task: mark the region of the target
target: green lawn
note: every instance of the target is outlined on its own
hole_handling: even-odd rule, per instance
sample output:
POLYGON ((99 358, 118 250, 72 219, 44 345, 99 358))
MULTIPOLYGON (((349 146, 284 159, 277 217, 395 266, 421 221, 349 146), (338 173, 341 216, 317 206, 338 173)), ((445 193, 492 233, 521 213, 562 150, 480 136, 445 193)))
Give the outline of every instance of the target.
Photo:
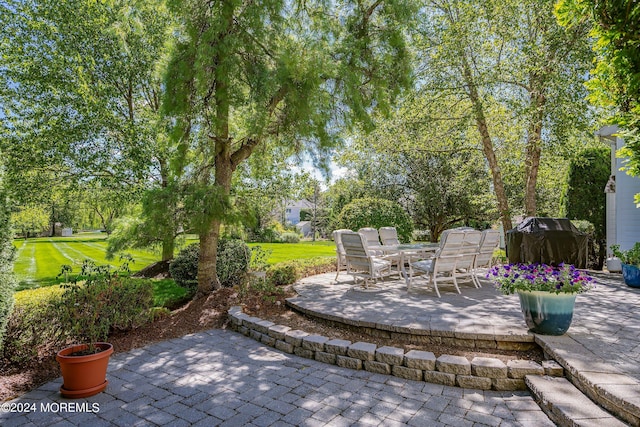
POLYGON ((265 250, 272 251, 267 261, 269 264, 273 264, 284 261, 298 259, 303 259, 312 258, 320 256, 335 256, 335 244, 330 241, 319 241, 315 242, 289 243, 250 243, 249 247, 260 246, 265 250))
MULTIPOLYGON (((82 233, 71 237, 35 238, 26 240, 18 239, 13 241, 17 251, 17 257, 14 266, 14 271, 19 281, 18 290, 41 287, 59 282, 56 278, 63 264, 71 265, 73 269, 72 275, 79 272, 82 263, 86 258, 100 265, 109 264, 115 267, 121 264, 119 259, 107 261, 105 257, 106 249, 106 235, 99 233, 82 233)), ((133 271, 139 270, 159 259, 159 255, 149 251, 134 250, 129 252, 133 256, 134 262, 129 265, 133 271)))
MULTIPOLYGON (((41 287, 59 282, 56 278, 60 271, 61 265, 66 264, 73 266, 73 272, 78 272, 84 259, 90 259, 99 265, 108 264, 115 266, 121 265, 118 259, 109 261, 105 260, 106 244, 106 235, 99 233, 81 233, 70 237, 40 238, 14 241, 18 255, 14 265, 14 270, 20 282, 18 290, 41 287)), ((267 261, 271 264, 287 260, 310 258, 318 256, 335 256, 335 247, 333 242, 326 242, 305 242, 296 244, 270 243, 250 244, 249 246, 261 245, 264 250, 270 250, 271 254, 267 261)), ((135 262, 129 265, 133 271, 137 271, 160 259, 160 255, 151 251, 129 250, 135 262)), ((187 239, 187 243, 193 243, 195 239, 187 239)))

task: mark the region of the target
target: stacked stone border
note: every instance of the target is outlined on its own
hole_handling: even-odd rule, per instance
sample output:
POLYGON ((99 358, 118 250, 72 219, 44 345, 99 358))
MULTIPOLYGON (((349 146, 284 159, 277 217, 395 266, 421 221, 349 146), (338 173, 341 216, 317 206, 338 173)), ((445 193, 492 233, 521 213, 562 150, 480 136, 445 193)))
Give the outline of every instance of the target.
POLYGON ((437 358, 432 352, 413 350, 406 352, 401 348, 386 346, 378 347, 372 343, 332 339, 323 336, 311 334, 245 314, 240 306, 234 306, 228 311, 231 328, 236 331, 283 352, 314 360, 347 368, 395 376, 406 379, 464 388, 504 391, 526 390, 525 375, 544 375, 560 377, 564 375, 564 369, 553 360, 543 361, 541 365, 534 361, 524 360, 513 360, 506 363, 494 358, 476 357, 470 362, 463 356, 443 355, 437 358))
POLYGON ((472 332, 456 331, 444 328, 440 329, 432 327, 428 329, 423 329, 399 326, 360 320, 354 320, 309 309, 294 298, 290 298, 285 301, 288 306, 296 311, 314 318, 330 326, 336 326, 354 330, 375 337, 389 339, 419 345, 444 345, 480 351, 497 349, 501 350, 526 351, 537 347, 534 334, 530 333, 522 334, 515 334, 509 331, 502 333, 494 333, 490 335, 478 332, 472 332))

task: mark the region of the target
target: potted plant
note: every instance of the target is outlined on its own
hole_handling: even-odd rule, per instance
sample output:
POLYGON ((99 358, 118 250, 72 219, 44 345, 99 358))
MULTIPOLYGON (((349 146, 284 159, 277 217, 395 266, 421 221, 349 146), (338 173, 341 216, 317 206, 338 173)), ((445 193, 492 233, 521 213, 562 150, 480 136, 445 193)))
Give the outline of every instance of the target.
POLYGON ((588 291, 595 283, 592 277, 570 265, 561 263, 558 266, 535 264, 510 264, 493 267, 487 275, 501 292, 506 295, 517 293, 519 296, 521 308, 527 325, 533 332, 546 335, 563 335, 568 329, 572 320, 576 295, 588 291))
MULTIPOLYGON (((56 310, 59 322, 69 340, 84 343, 72 345, 58 352, 56 358, 60 366, 63 379, 63 384, 60 389, 62 396, 68 398, 80 398, 92 396, 105 390, 108 384, 106 373, 110 356, 113 352, 113 346, 109 343, 103 342, 108 336, 110 325, 110 317, 104 314, 104 309, 109 303, 109 296, 119 273, 112 273, 109 266, 97 266, 89 260, 85 260, 79 276, 69 283, 68 276, 72 268, 67 265, 63 266, 60 275, 64 275, 66 281, 62 286, 65 290, 57 304, 56 310)), ((125 262, 119 271, 128 271, 128 263, 125 262)))
POLYGON ((619 258, 622 263, 622 272, 625 283, 631 287, 640 287, 640 242, 636 242, 631 249, 624 251, 620 251, 620 245, 612 245, 611 248, 612 252, 615 257, 619 258))

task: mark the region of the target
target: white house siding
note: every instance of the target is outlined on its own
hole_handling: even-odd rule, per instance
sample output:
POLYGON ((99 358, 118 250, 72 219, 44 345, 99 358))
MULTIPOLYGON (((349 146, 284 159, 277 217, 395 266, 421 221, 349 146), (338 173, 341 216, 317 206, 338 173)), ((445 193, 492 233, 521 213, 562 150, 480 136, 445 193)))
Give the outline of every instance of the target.
MULTIPOLYGON (((636 242, 640 241, 640 210, 636 206, 634 199, 635 194, 640 193, 640 178, 631 176, 619 169, 623 166, 623 159, 617 158, 616 163, 617 168, 616 175, 616 232, 617 242, 623 250, 631 248, 636 242)), ((624 145, 624 141, 620 138, 616 138, 616 148, 619 149, 624 145)))
POLYGON ((300 220, 301 207, 296 206, 286 207, 286 222, 289 224, 296 225, 300 220))
POLYGON ((300 222, 300 215, 302 209, 312 209, 313 205, 309 202, 305 200, 300 200, 296 201, 289 201, 286 206, 285 215, 285 220, 288 224, 295 225, 300 222))
POLYGON ((617 126, 607 126, 599 130, 596 134, 604 142, 608 143, 612 149, 612 174, 615 178, 613 191, 609 188, 604 190, 607 194, 606 220, 607 242, 607 249, 610 254, 609 247, 614 244, 619 244, 622 250, 630 249, 636 242, 640 241, 640 209, 636 207, 634 200, 635 194, 640 193, 640 178, 630 176, 620 169, 624 163, 624 159, 616 158, 614 153, 624 145, 623 139, 612 136, 618 131, 617 126))

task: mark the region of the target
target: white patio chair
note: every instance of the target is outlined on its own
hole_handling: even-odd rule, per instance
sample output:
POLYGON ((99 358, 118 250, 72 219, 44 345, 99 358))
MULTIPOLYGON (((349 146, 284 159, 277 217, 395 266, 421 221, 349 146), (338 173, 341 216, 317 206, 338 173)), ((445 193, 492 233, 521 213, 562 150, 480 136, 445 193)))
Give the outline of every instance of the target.
POLYGON ((332 234, 334 241, 336 245, 336 276, 334 280, 337 280, 339 274, 341 270, 347 270, 347 264, 345 255, 345 251, 342 242, 341 237, 343 233, 353 231, 346 229, 340 229, 338 230, 334 230, 332 234))
POLYGON ((362 234, 365 238, 366 243, 365 243, 371 254, 375 256, 381 256, 385 253, 380 249, 379 249, 381 245, 379 237, 378 230, 374 228, 368 227, 358 229, 358 233, 362 234))
MULTIPOLYGON (((391 260, 397 266, 397 270, 401 277, 405 266, 401 265, 402 261, 406 264, 414 261, 418 261, 425 258, 425 251, 417 250, 413 252, 405 252, 401 255, 387 255, 387 258, 391 260)), ((398 237, 397 230, 395 227, 381 227, 378 231, 383 246, 396 246, 401 244, 398 237)))
POLYGON ((450 231, 443 234, 439 248, 432 259, 413 262, 410 265, 410 276, 408 284, 408 291, 411 290, 413 279, 413 272, 415 271, 429 275, 429 285, 433 284, 435 290, 438 297, 441 297, 437 284, 447 281, 452 281, 457 293, 461 293, 457 283, 455 272, 457 261, 460 257, 459 252, 464 243, 465 233, 461 231, 450 231))
POLYGON ((383 246, 398 245, 400 244, 398 237, 397 231, 395 227, 382 227, 378 230, 379 232, 379 236, 383 246))
POLYGON ((377 279, 382 278, 384 272, 391 273, 391 262, 383 258, 372 255, 367 246, 365 237, 363 234, 351 232, 345 232, 341 234, 342 243, 345 251, 345 256, 347 267, 347 273, 353 275, 356 285, 358 278, 363 278, 363 286, 367 289, 369 280, 377 281, 377 279))
MULTIPOLYGON (((401 244, 398 238, 397 231, 395 227, 382 227, 378 230, 379 236, 383 246, 395 246, 401 244)), ((396 270, 401 277, 403 268, 400 264, 404 259, 402 255, 396 254, 391 254, 387 253, 386 258, 390 260, 396 267, 396 270)))
POLYGON ((481 231, 473 230, 464 230, 464 241, 458 253, 459 257, 456 263, 456 268, 454 274, 457 282, 462 278, 469 278, 476 288, 480 286, 476 283, 473 267, 474 267, 476 257, 479 251, 479 246, 482 235, 481 231))
POLYGON ((483 230, 479 246, 479 250, 473 266, 473 275, 472 277, 475 282, 477 287, 481 287, 481 284, 478 278, 479 269, 489 269, 492 267, 493 259, 493 253, 498 246, 500 241, 500 233, 496 230, 483 230))

